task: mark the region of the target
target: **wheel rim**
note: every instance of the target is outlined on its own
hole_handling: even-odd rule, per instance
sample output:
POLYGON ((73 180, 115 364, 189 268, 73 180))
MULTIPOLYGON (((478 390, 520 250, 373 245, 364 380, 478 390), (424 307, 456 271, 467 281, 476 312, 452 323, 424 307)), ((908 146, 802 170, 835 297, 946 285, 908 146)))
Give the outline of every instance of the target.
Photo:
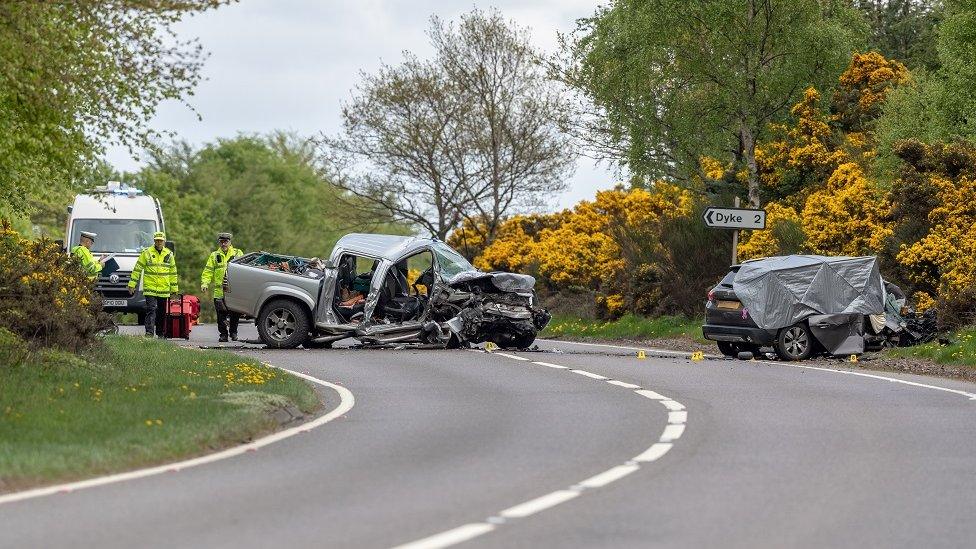
POLYGON ((800 327, 790 327, 784 335, 784 346, 791 357, 798 357, 803 355, 806 351, 809 345, 809 339, 805 331, 800 327))
POLYGON ((286 309, 274 309, 268 316, 265 323, 266 330, 270 337, 278 341, 284 341, 290 338, 296 330, 297 324, 296 318, 291 312, 286 309))

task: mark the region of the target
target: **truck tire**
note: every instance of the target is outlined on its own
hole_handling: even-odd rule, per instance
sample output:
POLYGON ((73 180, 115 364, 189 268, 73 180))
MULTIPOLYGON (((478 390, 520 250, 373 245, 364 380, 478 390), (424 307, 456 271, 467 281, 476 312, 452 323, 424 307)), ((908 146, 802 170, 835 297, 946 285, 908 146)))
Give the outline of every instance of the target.
POLYGON ((720 352, 723 356, 730 357, 736 357, 739 351, 739 347, 735 343, 726 341, 717 341, 717 346, 720 352))
POLYGON ((264 306, 258 316, 256 326, 262 340, 269 348, 281 348, 288 349, 295 348, 306 341, 310 332, 308 315, 303 307, 294 301, 287 299, 275 299, 264 306))
POLYGON ((790 361, 804 360, 808 358, 812 355, 814 345, 814 341, 811 332, 805 323, 803 322, 781 329, 777 335, 775 345, 775 350, 780 359, 790 361))

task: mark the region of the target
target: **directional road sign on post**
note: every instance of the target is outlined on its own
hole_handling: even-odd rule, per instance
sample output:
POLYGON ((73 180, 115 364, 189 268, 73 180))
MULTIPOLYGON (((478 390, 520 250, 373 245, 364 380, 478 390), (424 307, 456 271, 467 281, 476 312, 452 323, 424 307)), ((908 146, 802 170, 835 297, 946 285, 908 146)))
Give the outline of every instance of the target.
POLYGON ((710 207, 703 212, 703 218, 707 227, 722 229, 737 229, 762 230, 766 228, 766 210, 756 209, 710 207))

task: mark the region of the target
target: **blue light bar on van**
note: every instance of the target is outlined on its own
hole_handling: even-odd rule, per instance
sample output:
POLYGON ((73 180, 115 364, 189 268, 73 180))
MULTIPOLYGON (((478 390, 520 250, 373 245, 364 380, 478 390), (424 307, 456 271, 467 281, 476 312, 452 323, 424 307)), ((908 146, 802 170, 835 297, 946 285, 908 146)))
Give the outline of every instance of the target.
POLYGON ((142 190, 117 181, 109 181, 107 185, 96 187, 93 192, 120 195, 125 195, 132 197, 142 194, 142 190))

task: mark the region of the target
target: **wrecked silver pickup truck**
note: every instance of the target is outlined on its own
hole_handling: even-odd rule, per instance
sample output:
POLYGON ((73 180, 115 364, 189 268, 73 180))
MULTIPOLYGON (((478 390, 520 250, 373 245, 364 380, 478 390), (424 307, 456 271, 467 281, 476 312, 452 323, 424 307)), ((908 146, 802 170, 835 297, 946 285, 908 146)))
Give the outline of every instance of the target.
POLYGON ((439 240, 391 235, 349 234, 339 240, 327 261, 260 252, 248 254, 229 263, 226 275, 225 304, 229 310, 253 316, 262 342, 273 348, 329 347, 333 342, 350 337, 367 344, 424 343, 452 347, 489 341, 506 348, 527 348, 550 320, 549 312, 535 306, 534 277, 520 274, 478 271, 462 256, 439 240))

